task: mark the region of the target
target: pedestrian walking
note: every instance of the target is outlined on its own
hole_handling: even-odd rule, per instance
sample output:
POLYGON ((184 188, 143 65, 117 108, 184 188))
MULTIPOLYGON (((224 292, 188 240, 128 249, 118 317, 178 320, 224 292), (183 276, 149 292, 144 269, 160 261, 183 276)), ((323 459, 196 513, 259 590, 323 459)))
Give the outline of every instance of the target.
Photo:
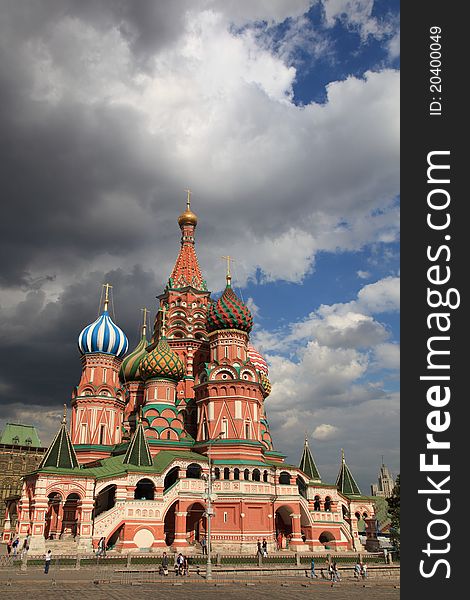
POLYGON ((168 572, 169 560, 166 552, 164 552, 162 557, 161 568, 161 572, 164 576, 168 576, 168 572))
POLYGON ((21 559, 23 559, 26 555, 29 549, 29 540, 27 536, 24 540, 22 547, 21 554, 21 559))
POLYGON ((184 555, 183 558, 183 573, 185 576, 189 576, 189 568, 190 560, 188 556, 184 555))
POLYGON ((280 531, 277 537, 277 550, 282 550, 282 542, 283 536, 281 532, 280 531))
POLYGON ((9 557, 10 555, 12 550, 12 546, 13 540, 10 538, 7 543, 7 553, 9 557))
POLYGON ((261 542, 259 539, 257 542, 257 554, 261 556, 263 554, 261 542))
POLYGON ((207 544, 205 536, 203 537, 202 538, 200 543, 201 545, 202 553, 203 555, 207 555, 207 544))
POLYGON ((311 572, 310 574, 311 578, 315 578, 317 577, 315 573, 315 562, 313 557, 312 556, 310 568, 311 572))
POLYGON ((184 558, 181 552, 179 554, 176 560, 177 574, 178 575, 182 576, 184 571, 184 558))
POLYGON ((44 557, 45 561, 44 572, 46 574, 48 574, 52 557, 52 553, 51 550, 48 550, 44 557))
POLYGON ((19 537, 17 536, 14 540, 12 544, 13 556, 14 557, 16 557, 18 551, 19 541, 19 537))
POLYGON ((262 547, 262 553, 264 558, 266 558, 268 555, 267 546, 267 542, 266 538, 263 538, 262 547))

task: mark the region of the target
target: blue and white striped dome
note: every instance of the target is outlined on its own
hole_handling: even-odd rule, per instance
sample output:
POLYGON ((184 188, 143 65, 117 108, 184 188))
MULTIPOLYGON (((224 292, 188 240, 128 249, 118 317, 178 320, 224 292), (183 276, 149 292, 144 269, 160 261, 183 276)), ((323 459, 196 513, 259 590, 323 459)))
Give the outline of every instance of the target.
POLYGON ((78 341, 79 350, 82 354, 98 352, 112 354, 118 357, 123 357, 126 353, 128 349, 128 339, 124 333, 111 319, 106 308, 96 321, 84 328, 80 334, 78 341))

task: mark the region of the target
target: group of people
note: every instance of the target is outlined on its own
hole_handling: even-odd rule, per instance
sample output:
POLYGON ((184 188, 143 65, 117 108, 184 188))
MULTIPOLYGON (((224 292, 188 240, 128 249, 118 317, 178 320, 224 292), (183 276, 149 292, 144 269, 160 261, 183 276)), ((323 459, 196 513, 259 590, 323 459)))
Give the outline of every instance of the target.
POLYGON ((367 567, 366 563, 363 563, 359 561, 355 564, 354 571, 354 575, 355 579, 366 579, 367 577, 367 567))
POLYGON ((7 552, 8 556, 13 556, 14 559, 19 555, 21 559, 26 555, 29 549, 29 540, 30 542, 29 535, 23 540, 20 550, 20 539, 17 535, 14 539, 10 539, 7 544, 7 552))

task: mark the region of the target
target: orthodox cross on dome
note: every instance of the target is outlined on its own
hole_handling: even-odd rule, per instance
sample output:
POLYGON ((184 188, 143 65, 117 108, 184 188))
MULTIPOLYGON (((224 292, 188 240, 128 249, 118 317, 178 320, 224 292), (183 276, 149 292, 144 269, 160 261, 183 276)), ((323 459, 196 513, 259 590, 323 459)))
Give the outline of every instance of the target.
POLYGON ((343 447, 341 450, 341 461, 343 465, 345 462, 345 455, 343 447))
POLYGON ((145 307, 140 310, 143 312, 143 315, 142 329, 141 334, 143 338, 146 334, 147 323, 147 319, 148 309, 145 307))
POLYGON ((109 290, 112 289, 113 286, 108 283, 103 284, 103 286, 105 290, 104 308, 104 312, 108 310, 109 302, 109 290))
POLYGON ((231 284, 231 280, 230 263, 231 261, 234 262, 234 260, 231 256, 227 255, 228 256, 222 256, 221 258, 225 260, 226 260, 227 265, 226 276, 227 285, 230 286, 231 284))
POLYGON ((186 209, 189 213, 190 209, 190 199, 191 193, 192 193, 190 189, 186 189, 183 191, 187 192, 187 199, 186 204, 187 202, 187 207, 186 209))
POLYGON ((64 404, 64 408, 62 420, 62 424, 66 425, 67 419, 66 421, 66 416, 67 406, 68 405, 64 404))
POLYGON ((163 306, 159 308, 158 312, 162 313, 161 320, 161 336, 159 337, 165 337, 166 331, 166 317, 167 307, 165 303, 163 303, 163 306))

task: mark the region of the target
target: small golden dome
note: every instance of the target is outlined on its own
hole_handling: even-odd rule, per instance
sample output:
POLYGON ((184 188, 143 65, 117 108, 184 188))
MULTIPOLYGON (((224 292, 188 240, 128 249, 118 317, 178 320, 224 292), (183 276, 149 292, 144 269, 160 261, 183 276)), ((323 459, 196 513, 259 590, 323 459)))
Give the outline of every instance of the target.
POLYGON ((190 205, 190 194, 191 194, 190 190, 186 190, 187 192, 187 204, 186 209, 178 218, 178 224, 181 228, 182 225, 191 225, 196 226, 198 219, 196 214, 191 210, 190 205))

